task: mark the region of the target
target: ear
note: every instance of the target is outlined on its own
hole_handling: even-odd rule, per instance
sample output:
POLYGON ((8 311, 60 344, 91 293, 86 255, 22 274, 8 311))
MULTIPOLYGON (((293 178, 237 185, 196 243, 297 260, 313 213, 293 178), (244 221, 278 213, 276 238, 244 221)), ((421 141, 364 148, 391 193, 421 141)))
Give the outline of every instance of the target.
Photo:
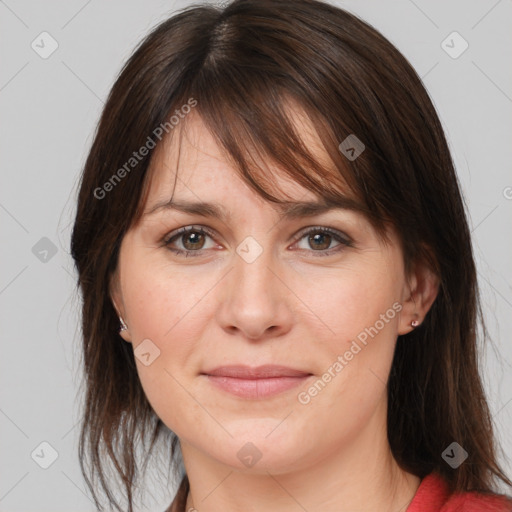
POLYGON ((120 288, 117 270, 112 274, 110 279, 109 286, 109 291, 110 297, 117 314, 120 319, 120 327, 121 325, 121 318, 127 327, 127 328, 119 331, 119 335, 127 342, 132 342, 129 328, 129 324, 126 319, 125 310, 122 294, 122 292, 120 288))
POLYGON ((402 299, 402 310, 401 310, 398 334, 401 335, 411 332, 415 328, 410 324, 415 321, 421 324, 430 309, 438 294, 439 286, 439 278, 429 265, 424 262, 415 262, 403 288, 402 299))

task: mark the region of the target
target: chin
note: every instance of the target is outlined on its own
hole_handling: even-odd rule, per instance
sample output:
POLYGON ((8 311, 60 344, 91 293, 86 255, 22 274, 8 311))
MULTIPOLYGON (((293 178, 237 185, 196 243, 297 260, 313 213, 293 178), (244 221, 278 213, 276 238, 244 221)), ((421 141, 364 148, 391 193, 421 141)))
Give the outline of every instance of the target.
POLYGON ((299 431, 285 427, 286 420, 281 424, 273 418, 255 420, 237 421, 236 427, 230 424, 226 425, 227 430, 232 434, 233 438, 223 439, 224 443, 219 442, 219 446, 224 445, 224 449, 213 457, 243 473, 258 474, 264 475, 285 473, 294 470, 307 459, 307 447, 299 431))

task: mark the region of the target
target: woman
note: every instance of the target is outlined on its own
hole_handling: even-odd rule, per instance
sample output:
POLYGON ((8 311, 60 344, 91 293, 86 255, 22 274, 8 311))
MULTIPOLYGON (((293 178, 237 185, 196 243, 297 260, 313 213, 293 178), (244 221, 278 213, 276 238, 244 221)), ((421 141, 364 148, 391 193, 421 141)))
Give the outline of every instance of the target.
POLYGON ((512 510, 510 501, 496 493, 498 483, 512 484, 497 463, 490 415, 478 371, 476 328, 481 313, 469 231, 455 171, 437 114, 418 76, 399 51, 369 25, 341 9, 312 0, 236 0, 223 8, 191 7, 165 21, 147 37, 126 64, 110 93, 83 173, 71 246, 83 299, 83 328, 86 399, 80 446, 82 469, 99 508, 101 490, 111 505, 122 511, 106 472, 113 467, 124 488, 128 511, 133 511, 137 481, 159 441, 169 441, 168 462, 182 458, 184 474, 170 511, 290 510, 387 511, 512 510))

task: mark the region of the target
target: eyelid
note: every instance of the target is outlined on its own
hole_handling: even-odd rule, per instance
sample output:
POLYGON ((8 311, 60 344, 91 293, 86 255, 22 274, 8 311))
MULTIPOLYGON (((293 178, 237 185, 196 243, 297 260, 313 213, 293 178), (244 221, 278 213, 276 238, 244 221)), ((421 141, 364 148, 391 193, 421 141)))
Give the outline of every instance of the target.
POLYGON ((163 244, 168 244, 174 238, 182 234, 195 231, 206 234, 212 238, 216 236, 215 232, 209 228, 201 225, 192 224, 178 228, 165 235, 162 240, 163 244))
MULTIPOLYGON (((294 249, 293 250, 305 251, 311 253, 315 256, 328 256, 341 251, 343 248, 338 246, 350 247, 354 247, 352 238, 345 233, 337 229, 327 226, 315 225, 313 226, 307 226, 298 231, 294 236, 294 240, 291 245, 296 244, 309 233, 321 233, 331 235, 338 243, 338 245, 329 249, 322 250, 294 249)), ((215 241, 216 233, 208 227, 200 225, 193 224, 181 227, 165 235, 162 240, 162 245, 179 256, 199 256, 208 249, 189 250, 183 249, 176 249, 171 247, 172 239, 178 239, 181 235, 193 232, 198 232, 208 236, 215 241)))
MULTIPOLYGON (((338 237, 347 245, 351 245, 354 241, 347 234, 337 229, 319 225, 314 225, 312 226, 307 226, 301 229, 298 233, 294 235, 294 243, 299 240, 308 233, 315 230, 328 233, 338 237)), ((180 235, 193 231, 197 231, 208 235, 213 238, 217 235, 215 232, 206 226, 191 224, 193 225, 184 226, 175 230, 170 233, 166 234, 162 240, 165 243, 169 243, 174 238, 180 235)))
POLYGON ((310 232, 314 232, 316 231, 329 234, 335 237, 340 240, 340 243, 344 243, 348 246, 353 246, 353 242, 352 238, 345 233, 337 229, 327 226, 316 225, 303 228, 295 235, 295 240, 298 241, 304 236, 310 232))

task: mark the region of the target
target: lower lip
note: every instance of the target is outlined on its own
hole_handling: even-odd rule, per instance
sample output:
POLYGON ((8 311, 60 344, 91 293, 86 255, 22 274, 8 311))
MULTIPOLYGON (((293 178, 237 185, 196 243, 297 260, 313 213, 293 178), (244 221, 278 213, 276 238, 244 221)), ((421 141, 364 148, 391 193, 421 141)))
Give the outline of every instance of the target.
POLYGON ((304 383, 312 375, 307 375, 300 377, 281 377, 254 379, 245 379, 221 376, 215 376, 207 375, 210 382, 215 386, 229 393, 243 398, 254 399, 258 399, 270 397, 294 388, 304 383))

